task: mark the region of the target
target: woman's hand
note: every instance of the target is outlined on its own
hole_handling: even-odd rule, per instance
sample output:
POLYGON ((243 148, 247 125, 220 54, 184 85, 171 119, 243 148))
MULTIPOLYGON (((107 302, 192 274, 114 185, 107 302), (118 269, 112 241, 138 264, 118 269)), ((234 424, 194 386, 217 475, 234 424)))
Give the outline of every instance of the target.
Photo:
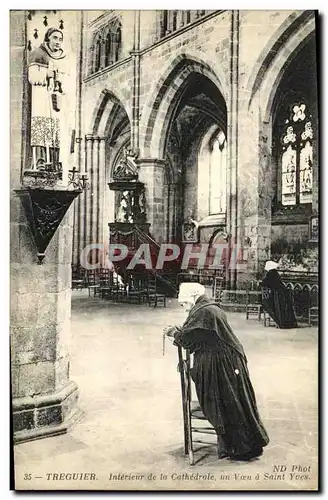
POLYGON ((173 337, 176 330, 176 327, 174 326, 168 325, 170 326, 168 326, 163 329, 163 333, 167 336, 169 337, 173 337))

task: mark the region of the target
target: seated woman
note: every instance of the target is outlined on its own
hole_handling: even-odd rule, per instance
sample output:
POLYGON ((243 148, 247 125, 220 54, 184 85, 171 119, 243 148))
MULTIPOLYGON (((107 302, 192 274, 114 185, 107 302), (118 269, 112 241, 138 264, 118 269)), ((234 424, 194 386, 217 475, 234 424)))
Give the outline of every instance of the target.
POLYGON ((263 287, 262 292, 262 304, 264 309, 276 323, 278 327, 284 329, 295 328, 297 327, 297 323, 293 306, 292 293, 284 284, 277 270, 278 264, 272 261, 266 261, 265 268, 266 274, 262 282, 263 287))
POLYGON ((242 346, 229 325, 225 314, 218 305, 205 296, 205 288, 198 283, 182 283, 180 286, 179 301, 189 313, 187 319, 181 328, 175 326, 164 329, 164 333, 168 336, 174 337, 174 343, 180 345, 194 354, 194 361, 191 373, 196 389, 198 400, 204 415, 214 428, 218 437, 218 450, 219 458, 229 457, 235 460, 248 460, 260 456, 263 452, 263 447, 269 443, 269 439, 258 412, 254 391, 251 383, 247 366, 247 360, 242 346))

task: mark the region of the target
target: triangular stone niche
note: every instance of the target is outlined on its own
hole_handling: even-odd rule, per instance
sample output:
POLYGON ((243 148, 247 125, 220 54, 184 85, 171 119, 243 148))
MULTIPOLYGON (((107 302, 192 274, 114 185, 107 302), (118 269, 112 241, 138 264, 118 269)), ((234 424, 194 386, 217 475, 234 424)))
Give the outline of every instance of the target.
POLYGON ((34 241, 37 247, 39 264, 41 264, 45 256, 45 252, 47 247, 72 203, 77 196, 83 191, 81 190, 58 190, 31 188, 27 187, 15 191, 20 198, 26 215, 27 220, 31 229, 34 241))

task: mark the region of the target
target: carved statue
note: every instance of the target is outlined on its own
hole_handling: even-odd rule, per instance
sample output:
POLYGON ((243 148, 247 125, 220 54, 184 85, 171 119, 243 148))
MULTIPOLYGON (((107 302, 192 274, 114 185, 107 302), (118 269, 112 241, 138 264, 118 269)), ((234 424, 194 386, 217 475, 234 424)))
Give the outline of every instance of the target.
POLYGON ((135 160, 136 155, 133 155, 129 149, 124 149, 123 154, 115 168, 113 174, 113 180, 132 180, 138 178, 138 169, 136 164, 134 160, 135 160))
POLYGON ((69 62, 62 48, 63 38, 63 32, 56 28, 49 28, 45 34, 43 43, 30 54, 28 65, 28 80, 32 86, 31 123, 32 170, 60 170, 65 166, 68 172, 68 161, 70 138, 69 124, 70 120, 70 106, 66 104, 67 93, 69 89, 67 79, 69 72, 69 62))
POLYGON ((118 208, 116 216, 116 221, 119 222, 133 222, 132 212, 131 199, 131 194, 129 191, 125 191, 121 193, 121 199, 120 199, 118 208))
POLYGON ((118 206, 115 218, 116 222, 123 222, 146 223, 146 212, 144 192, 141 193, 129 191, 123 191, 120 195, 118 206))
POLYGON ((190 216, 189 216, 186 223, 184 223, 183 228, 183 240, 186 242, 193 242, 197 241, 198 237, 198 231, 199 223, 190 216))

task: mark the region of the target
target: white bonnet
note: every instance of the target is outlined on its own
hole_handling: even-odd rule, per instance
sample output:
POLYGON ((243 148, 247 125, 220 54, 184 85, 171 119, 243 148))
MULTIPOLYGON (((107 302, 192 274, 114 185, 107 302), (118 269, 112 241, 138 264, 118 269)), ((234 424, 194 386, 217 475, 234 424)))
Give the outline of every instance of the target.
POLYGON ((183 302, 191 298, 198 297, 205 294, 205 287, 199 283, 195 282, 192 282, 188 283, 181 283, 180 286, 178 300, 179 302, 183 302))
POLYGON ((272 261, 267 261, 265 265, 265 271, 268 271, 278 268, 278 264, 276 262, 272 261))

